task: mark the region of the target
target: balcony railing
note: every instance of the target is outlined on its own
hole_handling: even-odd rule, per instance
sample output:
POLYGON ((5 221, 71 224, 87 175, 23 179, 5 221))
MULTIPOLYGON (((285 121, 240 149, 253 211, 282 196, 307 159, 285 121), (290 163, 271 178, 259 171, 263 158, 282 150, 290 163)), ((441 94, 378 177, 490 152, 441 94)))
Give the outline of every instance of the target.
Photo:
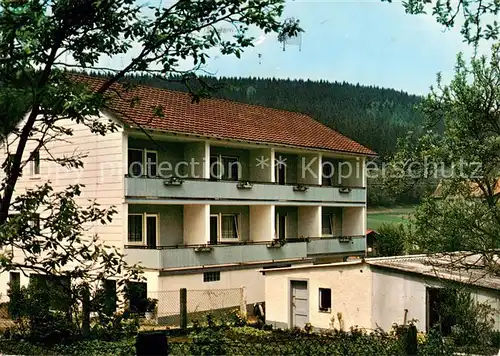
POLYGON ((364 204, 366 200, 366 189, 362 187, 348 187, 295 184, 279 185, 275 183, 242 181, 214 181, 203 179, 180 179, 138 178, 126 177, 125 194, 128 198, 146 198, 221 200, 262 201, 282 201, 328 203, 347 203, 364 204))
POLYGON ((170 269, 196 267, 203 267, 232 264, 244 264, 260 262, 273 262, 283 260, 304 260, 317 255, 344 254, 362 254, 365 250, 365 236, 337 237, 299 238, 261 242, 245 242, 210 245, 190 245, 160 246, 153 248, 147 246, 125 245, 126 260, 130 264, 138 263, 147 268, 156 269, 170 269))

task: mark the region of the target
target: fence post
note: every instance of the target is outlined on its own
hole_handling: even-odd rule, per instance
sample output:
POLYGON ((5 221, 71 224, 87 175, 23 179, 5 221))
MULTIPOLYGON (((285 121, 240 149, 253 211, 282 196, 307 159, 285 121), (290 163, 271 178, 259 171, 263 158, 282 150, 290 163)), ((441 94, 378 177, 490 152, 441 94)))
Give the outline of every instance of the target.
POLYGON ((187 327, 187 320, 188 322, 187 315, 187 289, 185 288, 181 288, 180 291, 180 328, 182 329, 186 329, 187 327))
POLYGON ((83 291, 82 312, 82 330, 84 337, 88 337, 90 333, 90 294, 89 285, 85 283, 83 286, 83 291))
POLYGON ((417 355, 417 329, 415 325, 408 325, 408 326, 404 328, 403 340, 404 340, 405 355, 409 356, 413 356, 417 355))
POLYGON ((246 294, 246 290, 245 286, 242 286, 240 289, 240 314, 241 312, 242 316, 247 317, 247 309, 246 294))

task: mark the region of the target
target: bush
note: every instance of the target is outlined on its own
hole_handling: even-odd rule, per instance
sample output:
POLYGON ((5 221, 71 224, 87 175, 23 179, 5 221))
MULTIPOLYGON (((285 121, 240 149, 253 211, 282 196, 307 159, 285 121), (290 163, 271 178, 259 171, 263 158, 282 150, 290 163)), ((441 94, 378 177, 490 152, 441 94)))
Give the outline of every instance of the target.
POLYGON ((453 302, 449 309, 444 310, 445 314, 449 314, 455 318, 456 324, 451 329, 451 335, 456 346, 488 346, 491 341, 491 335, 495 322, 493 317, 494 313, 494 309, 488 303, 478 303, 470 293, 462 290, 457 290, 453 295, 453 302))
POLYGON ((97 322, 92 325, 91 332, 91 337, 100 340, 109 340, 107 341, 126 339, 136 334, 140 326, 139 319, 136 317, 127 317, 127 315, 121 314, 115 314, 111 316, 101 316, 97 322))
MULTIPOLYGON (((27 287, 11 286, 8 293, 10 300, 8 308, 10 316, 14 319, 15 324, 10 333, 15 337, 24 338, 31 340, 49 343, 73 337, 77 332, 76 326, 72 322, 69 310, 62 311, 53 309, 53 300, 59 298, 34 284, 31 284, 27 287)), ((58 291, 50 291, 56 295, 58 291)))
POLYGON ((395 256, 404 254, 406 250, 408 238, 408 232, 403 224, 383 224, 377 231, 377 238, 378 252, 380 256, 395 256))
POLYGON ((33 343, 21 340, 4 340, 0 341, 0 353, 4 354, 31 355, 39 355, 54 356, 58 355, 79 356, 131 356, 135 355, 134 338, 120 341, 109 342, 93 340, 70 343, 66 344, 48 345, 33 343))
POLYGON ((193 335, 192 342, 189 349, 190 354, 203 356, 207 355, 226 355, 226 351, 225 346, 228 341, 224 334, 222 330, 217 330, 213 328, 209 328, 193 335))

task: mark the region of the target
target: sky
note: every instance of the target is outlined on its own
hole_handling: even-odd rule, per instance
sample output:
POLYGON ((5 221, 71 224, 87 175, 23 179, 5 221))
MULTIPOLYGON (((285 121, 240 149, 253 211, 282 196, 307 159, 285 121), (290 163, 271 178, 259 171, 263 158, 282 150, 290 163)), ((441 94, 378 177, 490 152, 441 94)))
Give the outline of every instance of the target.
MULTIPOLYGON (((446 30, 429 15, 407 15, 400 1, 389 3, 378 0, 363 1, 349 0, 344 1, 334 0, 311 1, 307 0, 287 0, 285 8, 284 18, 292 17, 300 20, 300 25, 303 29, 301 50, 297 45, 288 45, 284 51, 275 34, 265 36, 263 33, 252 33, 256 39, 253 48, 246 49, 239 60, 233 56, 222 56, 214 51, 204 70, 209 74, 219 76, 297 78, 316 80, 341 81, 391 88, 421 95, 429 92, 429 87, 436 83, 436 73, 441 72, 445 82, 452 78, 457 52, 464 52, 467 57, 472 54, 471 48, 462 41, 458 26, 451 30, 446 30)), ((104 65, 121 66, 126 58, 108 59, 104 65)), ((484 43, 480 48, 480 52, 485 52, 490 46, 484 43)))

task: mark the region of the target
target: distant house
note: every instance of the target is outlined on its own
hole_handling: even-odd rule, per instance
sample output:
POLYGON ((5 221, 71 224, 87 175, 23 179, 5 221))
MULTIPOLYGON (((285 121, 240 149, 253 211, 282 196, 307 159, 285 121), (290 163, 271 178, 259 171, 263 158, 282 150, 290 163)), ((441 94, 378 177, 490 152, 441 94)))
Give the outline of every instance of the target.
MULTIPOLYGON (((342 328, 346 330, 355 325, 368 329, 381 328, 388 331, 394 323, 400 324, 413 319, 418 320, 417 325, 419 330, 427 331, 440 320, 443 328, 449 328, 452 321, 443 321, 439 312, 444 288, 451 282, 461 282, 468 285, 472 294, 481 302, 486 302, 500 310, 500 277, 484 275, 484 271, 478 270, 467 272, 453 271, 445 267, 449 261, 446 257, 430 258, 423 255, 410 256, 373 258, 360 261, 308 266, 297 266, 263 271, 265 278, 266 323, 282 328, 301 327, 310 322, 316 329, 342 328)), ((500 315, 495 314, 495 329, 500 331, 500 315)))
MULTIPOLYGON (((443 185, 443 181, 440 181, 432 194, 432 197, 438 199, 449 198, 447 199, 453 198, 455 199, 459 197, 455 196, 447 195, 445 191, 446 190, 443 185)), ((483 196, 483 192, 478 184, 474 182, 470 182, 469 185, 471 190, 470 193, 471 197, 479 198, 483 196)), ((492 188, 494 195, 500 194, 500 179, 495 182, 492 188)))

